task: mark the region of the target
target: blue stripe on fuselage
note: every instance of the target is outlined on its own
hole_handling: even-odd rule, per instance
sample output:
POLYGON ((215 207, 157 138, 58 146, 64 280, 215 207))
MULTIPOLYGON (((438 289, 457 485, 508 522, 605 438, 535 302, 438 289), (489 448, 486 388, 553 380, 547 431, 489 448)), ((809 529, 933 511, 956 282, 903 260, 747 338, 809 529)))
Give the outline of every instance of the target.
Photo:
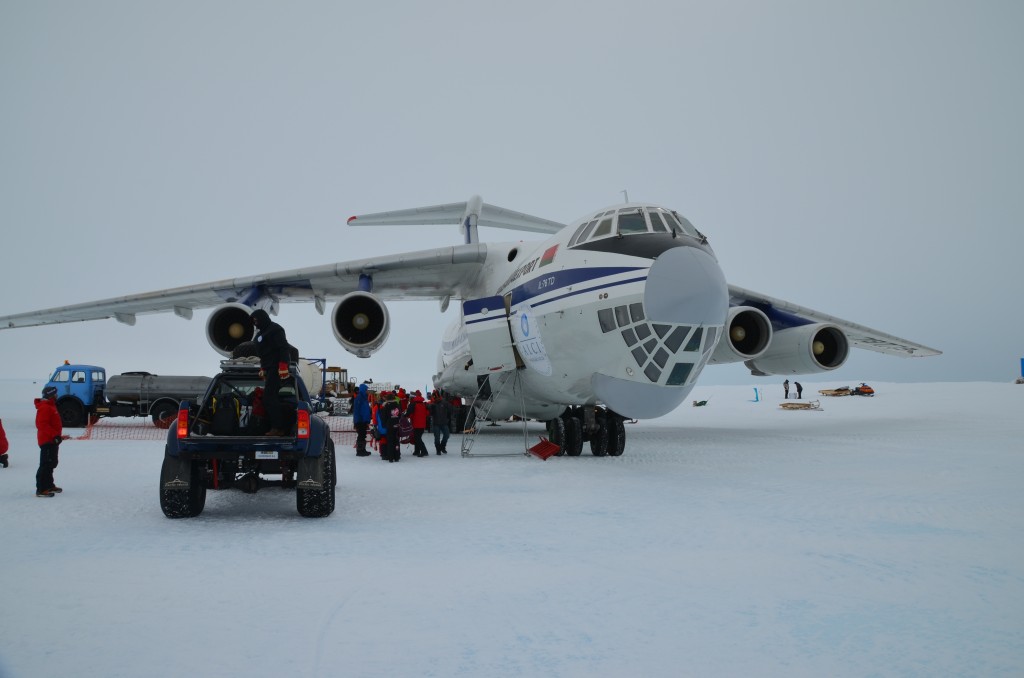
POLYGON ((584 287, 553 296, 536 304, 538 306, 553 302, 560 299, 592 291, 646 280, 648 267, 597 267, 561 270, 539 275, 513 288, 511 292, 511 305, 515 306, 544 295, 549 295, 572 286, 585 285, 584 287), (611 281, 605 280, 610 277, 642 270, 642 275, 623 280, 611 281))

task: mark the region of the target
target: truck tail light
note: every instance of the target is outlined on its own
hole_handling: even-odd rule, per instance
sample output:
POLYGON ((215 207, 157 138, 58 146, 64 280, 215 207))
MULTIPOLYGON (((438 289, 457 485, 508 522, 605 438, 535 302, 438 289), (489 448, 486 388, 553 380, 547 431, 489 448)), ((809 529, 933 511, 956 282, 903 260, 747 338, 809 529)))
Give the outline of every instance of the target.
POLYGON ((180 409, 178 413, 177 422, 177 437, 180 439, 188 436, 188 420, 189 410, 185 409, 180 409))
POLYGON ((310 432, 310 413, 306 410, 299 410, 297 413, 297 437, 301 439, 308 439, 310 432))

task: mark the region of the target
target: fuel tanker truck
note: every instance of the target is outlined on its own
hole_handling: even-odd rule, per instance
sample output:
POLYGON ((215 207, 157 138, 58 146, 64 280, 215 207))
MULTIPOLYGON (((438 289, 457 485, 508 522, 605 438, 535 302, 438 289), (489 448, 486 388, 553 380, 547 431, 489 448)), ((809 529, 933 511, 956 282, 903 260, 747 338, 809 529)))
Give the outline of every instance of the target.
MULTIPOLYGON (((56 368, 47 385, 57 388, 57 407, 63 426, 71 428, 82 427, 103 417, 150 417, 157 427, 167 429, 177 416, 180 402, 186 400, 196 402, 204 395, 211 381, 208 376, 175 376, 157 375, 142 371, 125 372, 119 375, 107 377, 105 367, 66 363, 56 368)), ((316 365, 306 359, 296 358, 298 373, 313 394, 322 390, 323 377, 316 365)))
POLYGON ((102 417, 150 417, 155 425, 167 429, 176 416, 181 400, 195 399, 205 393, 212 378, 204 376, 162 376, 140 371, 124 373, 107 378, 105 367, 66 363, 56 368, 47 385, 57 388, 57 408, 65 427, 84 427, 88 421, 94 422, 102 417))

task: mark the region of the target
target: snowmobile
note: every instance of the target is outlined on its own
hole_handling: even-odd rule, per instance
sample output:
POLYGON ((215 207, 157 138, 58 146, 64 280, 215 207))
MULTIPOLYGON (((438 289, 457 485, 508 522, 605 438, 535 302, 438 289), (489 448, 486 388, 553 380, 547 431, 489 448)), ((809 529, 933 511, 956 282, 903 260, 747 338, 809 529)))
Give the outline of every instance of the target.
POLYGON ((872 396, 876 395, 874 389, 865 383, 861 383, 861 384, 850 391, 850 395, 872 396))

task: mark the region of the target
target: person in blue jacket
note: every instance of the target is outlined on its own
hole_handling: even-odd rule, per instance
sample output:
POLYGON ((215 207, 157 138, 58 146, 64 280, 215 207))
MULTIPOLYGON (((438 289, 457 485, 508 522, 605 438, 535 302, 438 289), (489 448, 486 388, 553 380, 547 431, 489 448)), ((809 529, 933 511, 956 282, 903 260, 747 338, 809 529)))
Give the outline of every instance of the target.
POLYGON ((365 383, 359 385, 357 394, 353 397, 352 410, 353 424, 357 434, 356 443, 356 456, 369 456, 370 454, 366 448, 366 436, 372 417, 368 394, 368 388, 365 383))

